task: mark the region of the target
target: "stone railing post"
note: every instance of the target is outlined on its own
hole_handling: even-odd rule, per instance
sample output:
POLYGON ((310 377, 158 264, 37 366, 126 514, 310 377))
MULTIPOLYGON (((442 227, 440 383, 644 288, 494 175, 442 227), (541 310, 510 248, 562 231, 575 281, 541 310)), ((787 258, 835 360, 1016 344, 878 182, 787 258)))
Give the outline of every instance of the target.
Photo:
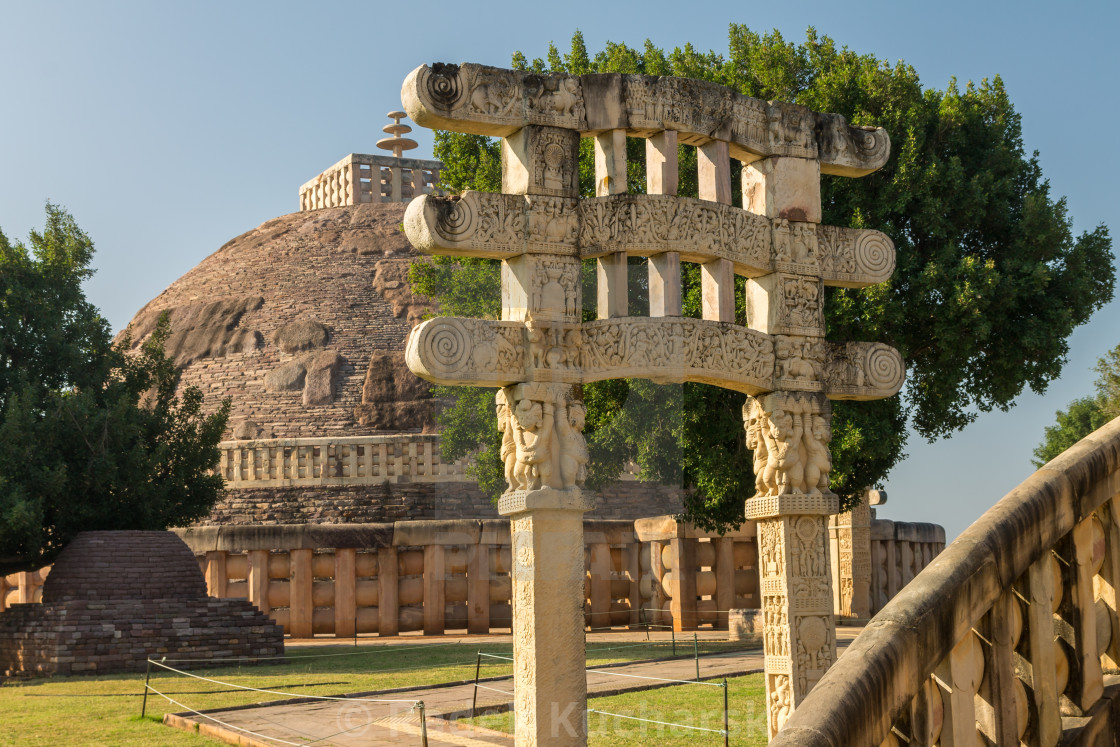
POLYGON ((424 565, 423 576, 424 594, 423 598, 424 610, 424 635, 443 635, 445 628, 445 608, 446 604, 445 583, 445 557, 443 545, 434 543, 424 546, 424 565))
POLYGON ((292 549, 289 554, 290 563, 289 631, 292 638, 311 638, 313 633, 312 625, 313 601, 312 595, 313 589, 312 549, 292 549))
POLYGON ((207 551, 206 556, 206 565, 205 576, 208 595, 217 598, 224 598, 226 594, 227 579, 226 566, 227 551, 207 551))
POLYGON ((480 542, 468 548, 468 634, 487 634, 490 628, 490 551, 493 545, 480 542))
POLYGON ((357 591, 356 560, 356 548, 336 548, 334 555, 334 574, 333 578, 334 600, 334 636, 339 637, 351 637, 356 635, 357 591))
POLYGON ((248 583, 249 601, 255 605, 265 614, 269 613, 270 607, 268 596, 269 572, 269 550, 254 549, 248 551, 248 583))
POLYGON ((829 521, 830 544, 835 614, 840 617, 865 620, 871 617, 871 540, 870 532, 871 515, 867 494, 863 493, 859 504, 850 511, 835 516, 829 521))
POLYGON ((378 567, 379 631, 381 637, 398 635, 399 629, 399 619, 398 556, 396 547, 378 548, 378 567))
POLYGON ((624 552, 627 561, 626 565, 630 581, 629 595, 630 613, 629 623, 631 627, 637 627, 641 622, 641 608, 642 604, 641 585, 641 544, 631 530, 624 552))
POLYGON ((611 605, 611 573, 612 569, 610 545, 603 542, 594 542, 589 545, 590 557, 590 592, 589 596, 590 604, 590 629, 594 629, 611 627, 610 609, 611 605))

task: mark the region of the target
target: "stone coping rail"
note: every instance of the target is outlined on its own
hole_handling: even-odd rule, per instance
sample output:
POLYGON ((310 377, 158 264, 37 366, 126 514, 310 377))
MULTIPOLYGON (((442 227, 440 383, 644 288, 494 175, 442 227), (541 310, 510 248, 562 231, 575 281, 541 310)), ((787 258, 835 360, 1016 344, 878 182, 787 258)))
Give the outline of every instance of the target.
POLYGON ((1031 475, 973 524, 872 619, 864 631, 792 714, 771 745, 778 747, 927 744, 978 744, 977 731, 987 744, 1054 745, 1087 720, 1106 729, 1111 699, 1104 690, 1102 669, 1116 671, 1120 660, 1120 619, 1117 614, 1117 589, 1120 584, 1120 417, 1091 434, 1031 475))
POLYGON ((474 482, 465 472, 466 460, 449 463, 441 461, 439 454, 439 436, 434 434, 406 434, 402 435, 259 439, 242 441, 226 441, 219 444, 221 455, 219 470, 229 489, 345 485, 372 485, 384 483, 429 482, 474 482))

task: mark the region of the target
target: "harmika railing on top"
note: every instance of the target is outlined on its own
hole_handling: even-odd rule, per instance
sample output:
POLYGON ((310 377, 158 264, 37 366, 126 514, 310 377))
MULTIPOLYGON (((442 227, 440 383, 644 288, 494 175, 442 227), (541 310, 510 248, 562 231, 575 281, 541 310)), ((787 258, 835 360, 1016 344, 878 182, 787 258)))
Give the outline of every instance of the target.
POLYGON ((442 166, 440 161, 351 153, 299 188, 300 211, 355 205, 363 203, 406 202, 417 195, 435 193, 442 166))
POLYGON ((1086 733, 1063 732, 1063 716, 1092 716, 1066 721, 1067 730, 1085 728, 1086 723, 1107 727, 1109 701, 1103 698, 1103 672, 1120 670, 1120 619, 1117 608, 1120 583, 1120 417, 1079 442, 1019 485, 969 528, 903 590, 872 621, 790 717, 771 745, 775 747, 914 745, 1056 745, 1062 739, 1086 739, 1086 733))
POLYGON ((332 485, 336 484, 355 485, 406 482, 454 482, 472 480, 464 474, 466 462, 445 463, 440 460, 438 435, 411 434, 406 435, 327 438, 270 439, 247 441, 229 441, 220 443, 221 459, 219 469, 229 488, 332 485))

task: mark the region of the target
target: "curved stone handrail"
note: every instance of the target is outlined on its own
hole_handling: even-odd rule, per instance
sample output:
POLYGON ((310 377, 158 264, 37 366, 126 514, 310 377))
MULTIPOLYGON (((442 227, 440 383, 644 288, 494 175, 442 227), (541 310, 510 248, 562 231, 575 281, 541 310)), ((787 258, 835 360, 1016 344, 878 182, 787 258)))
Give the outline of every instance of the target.
POLYGON ((1017 744, 1025 732, 1030 744, 1055 745, 1062 736, 1062 715, 1097 715, 1102 709, 1102 665, 1114 670, 1120 662, 1120 624, 1116 603, 1120 592, 1120 417, 1091 434, 1029 477, 972 525, 872 620, 791 717, 771 744, 775 747, 808 747, 903 744, 892 729, 917 744, 977 744, 977 730, 992 744, 1017 744))

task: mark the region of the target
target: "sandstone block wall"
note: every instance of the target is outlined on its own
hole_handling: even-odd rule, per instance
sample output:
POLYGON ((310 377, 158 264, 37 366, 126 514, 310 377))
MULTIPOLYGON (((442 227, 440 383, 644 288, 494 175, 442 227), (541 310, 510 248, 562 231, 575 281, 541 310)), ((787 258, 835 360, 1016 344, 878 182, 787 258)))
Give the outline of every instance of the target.
MULTIPOLYGON (((389 522, 416 519, 498 518, 497 510, 473 482, 428 483, 385 482, 377 485, 315 487, 276 487, 226 491, 209 516, 197 525, 224 525, 324 523, 328 524, 389 522)), ((587 514, 588 518, 632 520, 643 516, 673 514, 682 511, 680 489, 626 480, 605 487, 598 497, 597 508, 587 514)))

